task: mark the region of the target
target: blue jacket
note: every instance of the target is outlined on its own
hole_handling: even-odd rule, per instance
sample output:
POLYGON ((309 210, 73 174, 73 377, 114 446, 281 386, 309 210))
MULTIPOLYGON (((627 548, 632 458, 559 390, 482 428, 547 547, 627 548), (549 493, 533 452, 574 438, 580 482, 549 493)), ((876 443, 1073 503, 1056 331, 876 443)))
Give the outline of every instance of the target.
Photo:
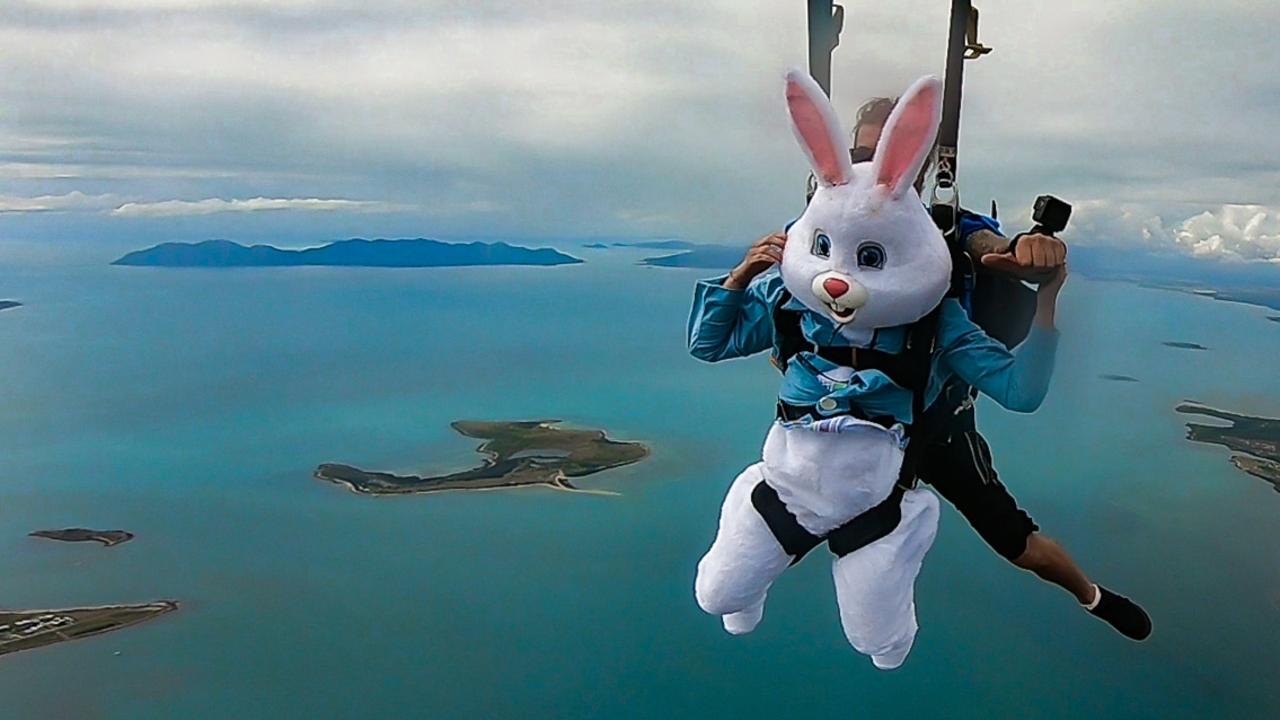
MULTIPOLYGON (((1025 342, 1012 352, 977 328, 956 299, 946 299, 941 305, 933 367, 924 400, 928 407, 948 380, 956 376, 1010 410, 1029 413, 1039 407, 1046 394, 1052 372, 1058 337, 1057 331, 1035 326, 1025 342)), ((756 279, 745 291, 728 290, 722 286, 723 276, 697 283, 688 329, 688 343, 692 355, 709 362, 748 356, 772 349, 776 356, 778 339, 773 324, 774 311, 784 296, 781 276, 772 271, 756 279)), ((861 370, 848 377, 841 376, 839 366, 811 352, 802 352, 795 357, 803 361, 788 363, 779 398, 794 405, 811 406, 828 397, 829 415, 845 414, 855 409, 867 416, 891 415, 904 424, 912 423, 912 392, 893 383, 881 370, 861 370)), ((901 352, 907 334, 905 325, 865 334, 838 329, 827 317, 808 311, 792 297, 786 309, 804 310, 800 328, 806 339, 818 346, 868 347, 891 353, 901 352)))

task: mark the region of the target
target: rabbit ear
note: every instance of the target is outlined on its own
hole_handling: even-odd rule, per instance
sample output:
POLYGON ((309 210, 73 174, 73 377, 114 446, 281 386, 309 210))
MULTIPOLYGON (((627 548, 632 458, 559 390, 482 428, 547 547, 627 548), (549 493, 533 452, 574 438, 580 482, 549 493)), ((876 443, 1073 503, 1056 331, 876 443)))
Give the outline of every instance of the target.
POLYGON ((893 198, 901 197, 914 183, 932 149, 941 120, 942 83, 935 77, 926 75, 911 85, 898 102, 887 120, 876 149, 872 174, 876 179, 876 185, 886 188, 893 198))
POLYGON ((843 132, 830 102, 816 82, 806 73, 794 68, 786 74, 786 98, 793 131, 808 157, 815 175, 821 184, 827 186, 848 184, 852 176, 852 168, 843 132))

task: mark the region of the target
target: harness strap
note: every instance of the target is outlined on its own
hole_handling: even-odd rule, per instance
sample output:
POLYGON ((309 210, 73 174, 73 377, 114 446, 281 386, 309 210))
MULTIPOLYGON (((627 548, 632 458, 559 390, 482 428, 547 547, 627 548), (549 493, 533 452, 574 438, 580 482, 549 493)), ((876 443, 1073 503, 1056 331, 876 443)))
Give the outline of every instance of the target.
POLYGON ((783 504, 775 489, 762 480, 753 489, 751 497, 752 504, 785 552, 792 556, 791 565, 796 564, 808 553, 825 540, 831 552, 838 557, 843 557, 889 535, 901 521, 901 502, 905 489, 896 483, 888 497, 876 506, 853 518, 823 537, 814 535, 801 526, 794 514, 783 504))
MULTIPOLYGON (((776 407, 776 415, 777 419, 787 422, 802 420, 807 418, 814 420, 819 420, 826 417, 816 405, 796 405, 779 400, 776 407)), ((848 411, 840 414, 880 425, 888 430, 898 423, 893 416, 885 415, 870 416, 853 407, 848 411)))
POLYGON ((751 497, 753 505, 785 552, 793 557, 790 564, 794 565, 805 555, 822 542, 822 538, 813 535, 801 526, 795 516, 781 500, 774 489, 762 480, 753 489, 751 497))
POLYGON ((897 527, 901 519, 901 501, 905 491, 901 484, 895 484, 889 496, 881 503, 848 521, 828 534, 827 539, 829 550, 838 557, 843 557, 888 535, 897 527))

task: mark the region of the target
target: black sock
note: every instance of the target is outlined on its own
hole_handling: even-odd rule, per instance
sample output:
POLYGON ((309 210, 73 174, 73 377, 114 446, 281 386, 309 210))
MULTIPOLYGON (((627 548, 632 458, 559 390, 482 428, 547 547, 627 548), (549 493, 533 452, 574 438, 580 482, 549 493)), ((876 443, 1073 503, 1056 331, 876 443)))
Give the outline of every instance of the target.
POLYGON ((1097 605, 1087 611, 1105 621, 1122 634, 1134 640, 1144 640, 1151 634, 1152 624, 1148 615, 1141 607, 1126 597, 1116 594, 1101 586, 1097 586, 1099 594, 1097 605))

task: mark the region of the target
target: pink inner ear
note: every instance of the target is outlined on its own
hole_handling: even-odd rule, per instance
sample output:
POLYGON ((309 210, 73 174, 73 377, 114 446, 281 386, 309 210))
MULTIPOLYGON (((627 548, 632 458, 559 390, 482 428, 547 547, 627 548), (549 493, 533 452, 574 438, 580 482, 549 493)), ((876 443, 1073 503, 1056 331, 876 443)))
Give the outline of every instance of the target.
POLYGON ((795 82, 787 81, 786 96, 793 125, 797 133, 810 153, 816 175, 828 185, 839 185, 848 181, 844 176, 840 153, 846 151, 837 147, 833 139, 833 134, 827 123, 827 118, 802 86, 795 82))
POLYGON ((880 161, 877 184, 890 188, 896 194, 903 192, 914 180, 934 139, 936 117, 939 101, 937 84, 929 84, 924 86, 904 103, 892 128, 887 129, 876 155, 880 161))

